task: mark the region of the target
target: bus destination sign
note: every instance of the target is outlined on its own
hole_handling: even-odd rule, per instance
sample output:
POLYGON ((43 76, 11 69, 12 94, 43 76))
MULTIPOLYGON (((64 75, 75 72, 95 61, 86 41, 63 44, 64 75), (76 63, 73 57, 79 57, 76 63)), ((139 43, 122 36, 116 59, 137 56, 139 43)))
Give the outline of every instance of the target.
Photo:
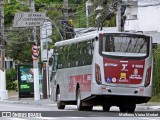
POLYGON ((14 20, 13 27, 29 27, 38 26, 42 26, 45 20, 46 14, 42 12, 17 12, 14 17, 14 20))

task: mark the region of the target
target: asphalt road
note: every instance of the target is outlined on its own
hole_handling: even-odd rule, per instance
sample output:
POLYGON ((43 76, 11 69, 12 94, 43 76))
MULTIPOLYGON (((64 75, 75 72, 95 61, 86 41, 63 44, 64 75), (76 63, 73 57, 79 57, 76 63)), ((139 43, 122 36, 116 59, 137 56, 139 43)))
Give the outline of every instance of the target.
POLYGON ((51 106, 34 105, 26 104, 15 104, 0 102, 0 111, 0 116, 4 115, 0 119, 1 120, 29 120, 64 120, 65 117, 65 120, 107 120, 131 120, 160 120, 160 112, 157 111, 160 111, 160 110, 157 106, 157 109, 151 106, 151 109, 148 109, 148 106, 144 106, 138 107, 137 106, 136 111, 141 111, 137 113, 138 117, 137 117, 135 113, 133 114, 126 113, 120 114, 119 112, 119 108, 117 107, 112 107, 110 112, 104 112, 102 111, 102 107, 94 107, 92 111, 77 111, 76 106, 72 105, 68 106, 66 106, 65 110, 58 110, 55 104, 51 106), (146 116, 146 112, 147 113, 155 114, 155 117, 151 116, 150 117, 146 116), (156 115, 158 112, 158 118, 156 115), (8 116, 13 116, 11 117, 6 117, 8 116), (151 110, 152 112, 152 113, 150 112, 151 110))

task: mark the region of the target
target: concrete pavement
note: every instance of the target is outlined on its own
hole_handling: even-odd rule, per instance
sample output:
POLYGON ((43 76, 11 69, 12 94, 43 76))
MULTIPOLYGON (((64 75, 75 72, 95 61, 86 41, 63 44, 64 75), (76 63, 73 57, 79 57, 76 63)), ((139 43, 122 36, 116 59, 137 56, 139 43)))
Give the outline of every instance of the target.
POLYGON ((13 92, 10 94, 8 94, 8 99, 4 100, 1 100, 0 102, 10 103, 17 104, 26 104, 30 105, 28 104, 33 105, 48 106, 54 106, 57 104, 54 102, 49 98, 45 99, 41 98, 40 100, 36 100, 35 102, 34 98, 20 98, 19 100, 18 93, 16 92, 13 93, 13 92))
MULTIPOLYGON (((19 99, 18 97, 18 93, 17 92, 13 94, 9 94, 8 97, 8 99, 6 100, 1 100, 0 102, 10 103, 15 104, 24 104, 33 105, 48 106, 56 106, 56 103, 54 102, 49 98, 45 99, 41 98, 40 100, 35 101, 34 98, 23 98, 19 99)), ((160 109, 160 103, 156 102, 147 102, 149 103, 138 104, 137 107, 140 108, 142 107, 146 109, 160 109)))

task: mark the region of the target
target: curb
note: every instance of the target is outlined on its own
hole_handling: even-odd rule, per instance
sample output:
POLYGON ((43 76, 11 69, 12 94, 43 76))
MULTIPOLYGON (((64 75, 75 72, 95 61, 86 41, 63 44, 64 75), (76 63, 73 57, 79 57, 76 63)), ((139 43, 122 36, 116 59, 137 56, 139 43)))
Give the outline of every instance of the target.
POLYGON ((41 99, 36 101, 35 102, 33 98, 27 99, 29 98, 24 99, 26 98, 22 99, 19 100, 17 97, 14 97, 10 98, 6 100, 1 100, 0 102, 14 104, 19 104, 28 105, 32 105, 47 106, 56 106, 56 102, 54 102, 49 99, 41 99))

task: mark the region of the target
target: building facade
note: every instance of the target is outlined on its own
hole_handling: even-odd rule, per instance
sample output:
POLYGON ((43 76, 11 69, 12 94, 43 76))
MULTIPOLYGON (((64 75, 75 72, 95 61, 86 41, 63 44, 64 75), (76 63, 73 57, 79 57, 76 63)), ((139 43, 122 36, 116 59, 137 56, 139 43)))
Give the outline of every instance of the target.
POLYGON ((126 17, 124 29, 126 31, 142 31, 146 34, 151 35, 153 38, 153 42, 156 43, 160 43, 160 39, 159 41, 160 35, 160 1, 158 0, 123 0, 124 4, 127 6, 126 9, 125 14, 124 14, 126 17))

